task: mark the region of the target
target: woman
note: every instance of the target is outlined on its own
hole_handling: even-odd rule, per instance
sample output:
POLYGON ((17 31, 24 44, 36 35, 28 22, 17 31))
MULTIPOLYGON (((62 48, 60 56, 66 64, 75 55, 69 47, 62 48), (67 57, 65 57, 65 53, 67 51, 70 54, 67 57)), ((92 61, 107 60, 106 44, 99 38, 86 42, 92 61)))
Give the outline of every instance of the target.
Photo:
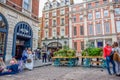
POLYGON ((110 62, 112 64, 113 70, 113 74, 116 74, 115 65, 114 61, 110 58, 110 54, 112 51, 112 47, 110 46, 110 42, 107 42, 105 48, 104 46, 103 53, 104 51, 103 55, 106 60, 106 64, 109 75, 113 75, 112 74, 110 70, 110 62))
POLYGON ((27 52, 28 54, 27 61, 26 59, 25 67, 30 70, 34 69, 33 68, 33 55, 31 49, 32 48, 28 48, 27 52))
POLYGON ((0 72, 3 72, 5 70, 6 66, 2 58, 0 58, 0 72))
MULTIPOLYGON (((120 76, 120 62, 119 61, 115 61, 116 67, 116 76, 120 76)), ((118 43, 116 42, 114 42, 114 51, 117 52, 117 53, 120 57, 120 48, 118 47, 118 43)))
POLYGON ((17 63, 16 59, 14 58, 13 57, 11 61, 10 59, 10 66, 7 66, 7 70, 3 72, 0 73, 0 76, 4 75, 15 74, 19 72, 18 66, 19 66, 17 63))

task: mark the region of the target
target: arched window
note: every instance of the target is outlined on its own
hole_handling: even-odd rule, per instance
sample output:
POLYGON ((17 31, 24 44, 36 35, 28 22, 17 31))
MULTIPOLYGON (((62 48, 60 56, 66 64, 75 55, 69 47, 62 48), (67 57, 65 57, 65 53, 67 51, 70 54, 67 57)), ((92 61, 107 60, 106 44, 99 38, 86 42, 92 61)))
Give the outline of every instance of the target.
POLYGON ((3 57, 4 59, 6 52, 6 47, 7 35, 8 31, 7 33, 8 29, 8 26, 6 18, 0 13, 0 57, 3 57))

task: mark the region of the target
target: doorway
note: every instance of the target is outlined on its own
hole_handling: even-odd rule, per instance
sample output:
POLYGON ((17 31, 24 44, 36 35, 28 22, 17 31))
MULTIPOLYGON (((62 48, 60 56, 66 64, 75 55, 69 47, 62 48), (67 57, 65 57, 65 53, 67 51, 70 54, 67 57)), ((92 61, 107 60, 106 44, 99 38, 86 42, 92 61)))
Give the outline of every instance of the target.
POLYGON ((25 22, 19 22, 16 26, 14 30, 13 44, 12 57, 14 57, 19 60, 20 59, 21 59, 23 51, 25 48, 29 48, 29 46, 32 50, 32 39, 33 35, 32 34, 32 30, 30 26, 28 26, 30 25, 25 22))

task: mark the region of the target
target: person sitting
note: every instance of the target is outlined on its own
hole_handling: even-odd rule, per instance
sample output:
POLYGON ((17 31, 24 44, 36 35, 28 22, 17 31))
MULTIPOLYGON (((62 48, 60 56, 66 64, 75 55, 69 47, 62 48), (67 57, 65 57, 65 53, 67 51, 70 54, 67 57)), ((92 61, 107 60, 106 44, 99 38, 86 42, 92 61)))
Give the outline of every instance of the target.
POLYGON ((3 72, 0 73, 0 76, 4 75, 15 74, 19 72, 18 67, 19 66, 15 58, 12 58, 12 60, 10 60, 10 66, 7 66, 7 71, 3 72))
POLYGON ((4 71, 5 71, 6 66, 2 58, 0 58, 0 73, 4 71))

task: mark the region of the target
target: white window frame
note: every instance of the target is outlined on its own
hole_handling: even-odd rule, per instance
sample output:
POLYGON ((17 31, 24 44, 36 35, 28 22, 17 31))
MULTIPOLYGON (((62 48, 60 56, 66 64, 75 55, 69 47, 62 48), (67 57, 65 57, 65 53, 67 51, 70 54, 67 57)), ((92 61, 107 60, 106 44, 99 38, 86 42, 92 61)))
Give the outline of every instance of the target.
POLYGON ((76 22, 76 16, 73 16, 73 22, 76 22))
POLYGON ((26 0, 23 0, 23 9, 31 12, 32 10, 32 0, 28 0, 28 4, 27 2, 28 6, 29 4, 28 8, 25 8, 25 6, 26 0))
POLYGON ((76 11, 76 8, 73 8, 72 11, 76 11))
POLYGON ((107 17, 109 14, 108 10, 104 10, 104 17, 107 17))
POLYGON ((100 14, 100 12, 96 12, 96 17, 97 19, 101 17, 100 14))
POLYGON ((45 13, 45 18, 49 18, 49 14, 47 13, 45 13))
POLYGON ((47 3, 45 7, 45 10, 48 10, 49 8, 49 3, 47 3))
POLYGON ((60 20, 61 25, 64 25, 65 24, 65 18, 61 18, 61 22, 60 20), (63 19, 64 21, 62 21, 63 19))
POLYGON ((56 37, 56 30, 54 28, 52 32, 53 37, 56 37))
POLYGON ((60 12, 61 15, 64 15, 65 14, 65 10, 63 9, 61 9, 60 12))
POLYGON ((88 31, 89 35, 93 35, 94 34, 93 25, 94 24, 89 24, 88 27, 88 31))
POLYGON ((50 22, 46 21, 45 22, 45 27, 48 27, 48 23, 50 22))
POLYGON ((99 23, 97 24, 96 25, 96 34, 101 34, 102 33, 101 24, 99 23))
POLYGON ((83 15, 80 15, 80 21, 84 20, 83 19, 83 15))
POLYGON ((61 6, 64 6, 65 4, 64 0, 61 1, 61 6))
POLYGON ((52 14, 52 16, 56 16, 56 11, 53 11, 52 14))
POLYGON ((120 31, 120 20, 118 21, 116 21, 116 25, 117 33, 119 33, 120 31))
POLYGON ((54 3, 53 1, 52 8, 56 8, 57 5, 55 1, 54 3))
POLYGON ((106 34, 110 33, 110 23, 109 22, 105 22, 104 24, 105 32, 106 34))
POLYGON ((56 21, 57 20, 53 20, 52 23, 53 26, 56 26, 56 21), (54 22, 54 21, 55 21, 55 25, 54 22))
POLYGON ((88 20, 91 20, 93 16, 92 17, 92 13, 88 13, 88 20))
POLYGON ((120 15, 120 8, 115 8, 115 15, 120 15))
POLYGON ((45 38, 48 38, 48 31, 45 31, 45 38))
POLYGON ((61 36, 65 36, 65 29, 63 27, 61 30, 61 36))

